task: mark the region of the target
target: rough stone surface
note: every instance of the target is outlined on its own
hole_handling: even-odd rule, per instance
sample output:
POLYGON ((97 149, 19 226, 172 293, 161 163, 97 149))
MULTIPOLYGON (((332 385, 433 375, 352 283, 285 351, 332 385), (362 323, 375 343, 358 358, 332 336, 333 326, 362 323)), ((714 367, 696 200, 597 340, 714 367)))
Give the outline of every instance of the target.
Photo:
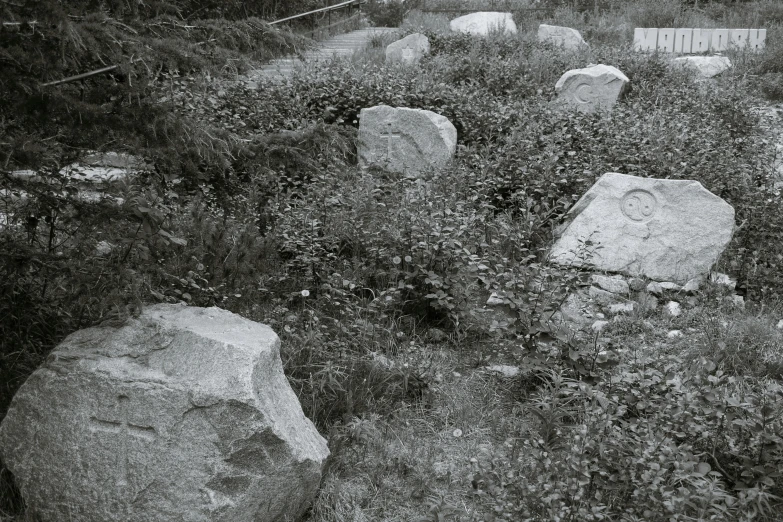
POLYGON ((615 315, 620 314, 632 313, 635 307, 635 303, 631 302, 625 303, 619 303, 611 305, 609 310, 611 314, 615 315))
POLYGON ((685 56, 673 59, 675 65, 686 67, 695 70, 702 78, 711 78, 731 68, 732 64, 729 58, 725 56, 685 56))
POLYGON ((602 289, 617 294, 625 295, 629 294, 630 289, 628 283, 620 276, 608 276, 597 274, 593 274, 591 277, 592 282, 602 289))
POLYGON ((589 289, 588 294, 591 299, 597 303, 603 305, 610 305, 618 302, 621 298, 617 295, 613 293, 599 288, 592 285, 589 289))
POLYGON ((457 134, 456 129, 447 118, 427 110, 404 108, 395 108, 384 105, 363 109, 360 113, 359 140, 358 152, 360 165, 367 167, 379 167, 391 172, 402 173, 414 176, 442 168, 450 162, 456 150, 457 134))
POLYGON ((29 508, 42 522, 78 521, 83 522, 281 522, 302 513, 316 492, 328 450, 325 441, 305 416, 282 371, 278 338, 270 328, 217 308, 199 308, 163 304, 146 308, 138 318, 131 318, 121 327, 94 327, 71 334, 28 379, 16 394, 0 429, 0 456, 13 474, 29 508))
POLYGON ((678 292, 682 290, 682 287, 676 283, 669 281, 665 281, 660 283, 660 286, 663 290, 673 292, 678 292))
POLYGON ((651 294, 659 296, 663 293, 663 289, 660 283, 656 282, 653 281, 648 284, 646 288, 647 292, 651 294))
POLYGON ((507 12, 476 12, 450 20, 450 27, 452 31, 472 34, 484 36, 493 31, 501 31, 516 34, 517 28, 511 13, 507 12))
POLYGON ((430 54, 430 44, 428 38, 422 34, 418 33, 414 33, 392 43, 387 46, 385 54, 387 63, 399 63, 405 65, 411 65, 417 63, 424 56, 430 54))
POLYGON ((540 24, 538 30, 538 40, 541 42, 549 42, 569 50, 577 50, 588 45, 584 40, 580 32, 572 28, 559 26, 555 26, 544 24, 540 24))
POLYGON ((697 181, 644 178, 615 173, 609 173, 602 176, 573 207, 566 216, 566 222, 557 229, 558 238, 551 251, 551 259, 560 265, 589 267, 601 271, 622 273, 632 276, 643 276, 656 281, 673 281, 683 284, 692 278, 707 273, 730 241, 734 230, 734 209, 727 203, 707 190, 697 181))
POLYGON ((561 76, 555 86, 555 90, 558 94, 557 102, 584 112, 593 112, 610 110, 628 89, 630 81, 622 72, 615 67, 601 64, 579 69, 570 70, 561 76))

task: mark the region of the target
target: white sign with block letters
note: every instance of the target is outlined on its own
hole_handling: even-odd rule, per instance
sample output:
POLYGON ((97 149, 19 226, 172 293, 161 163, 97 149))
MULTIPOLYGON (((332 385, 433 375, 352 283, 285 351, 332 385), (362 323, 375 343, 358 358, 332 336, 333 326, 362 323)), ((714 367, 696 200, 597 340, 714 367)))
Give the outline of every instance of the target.
POLYGON ((634 28, 634 49, 638 51, 656 51, 689 54, 726 51, 730 48, 746 48, 755 51, 765 49, 766 29, 710 29, 688 28, 634 28))

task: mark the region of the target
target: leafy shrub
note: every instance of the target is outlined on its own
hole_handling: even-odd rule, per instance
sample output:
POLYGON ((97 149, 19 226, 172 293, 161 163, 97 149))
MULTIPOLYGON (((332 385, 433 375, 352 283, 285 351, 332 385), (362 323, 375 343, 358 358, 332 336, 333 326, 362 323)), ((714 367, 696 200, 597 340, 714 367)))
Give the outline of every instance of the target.
POLYGON ((370 0, 361 8, 367 17, 374 26, 383 27, 398 27, 402 24, 404 16, 409 8, 402 0, 370 0))
POLYGON ((747 519, 757 516, 771 521, 780 501, 780 472, 783 444, 780 434, 783 397, 780 386, 772 384, 749 390, 737 380, 715 371, 715 364, 705 360, 683 371, 682 361, 672 357, 649 368, 633 365, 616 367, 618 378, 593 386, 555 374, 527 410, 539 419, 537 431, 530 438, 515 443, 517 459, 499 455, 473 476, 474 485, 504 516, 569 520, 600 520, 620 518, 632 520, 663 520, 714 517, 718 519, 747 519))

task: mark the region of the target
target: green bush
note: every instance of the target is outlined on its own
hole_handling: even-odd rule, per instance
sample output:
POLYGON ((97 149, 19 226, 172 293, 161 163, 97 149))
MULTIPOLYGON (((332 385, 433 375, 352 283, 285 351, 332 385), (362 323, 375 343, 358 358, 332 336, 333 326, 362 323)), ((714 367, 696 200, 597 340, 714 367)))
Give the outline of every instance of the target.
POLYGON ((410 8, 401 0, 370 0, 363 5, 362 9, 371 23, 375 26, 380 27, 399 27, 402 23, 406 13, 410 8))

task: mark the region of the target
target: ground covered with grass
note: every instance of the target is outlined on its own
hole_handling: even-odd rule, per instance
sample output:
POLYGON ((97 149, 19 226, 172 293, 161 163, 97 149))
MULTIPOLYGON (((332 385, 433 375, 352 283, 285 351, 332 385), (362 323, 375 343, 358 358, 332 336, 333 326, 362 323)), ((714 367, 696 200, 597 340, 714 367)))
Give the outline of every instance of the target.
MULTIPOLYGON (((197 306, 218 306, 272 326, 282 339, 285 370, 307 414, 328 439, 332 454, 320 493, 308 518, 313 521, 570 520, 776 520, 783 496, 783 332, 779 302, 783 288, 783 204, 774 171, 775 141, 783 130, 783 119, 776 116, 783 70, 783 9, 771 2, 692 7, 666 2, 616 2, 613 10, 560 9, 516 16, 521 33, 480 38, 448 33, 446 17, 411 11, 400 33, 425 32, 433 52, 413 69, 385 66, 383 39, 350 60, 310 66, 283 84, 268 83, 253 91, 212 69, 209 74, 179 74, 160 89, 153 85, 143 92, 160 123, 124 143, 119 137, 90 146, 145 155, 156 165, 137 179, 108 189, 123 201, 81 202, 67 180, 57 178, 57 154, 6 154, 4 170, 49 167, 52 180, 27 182, 4 176, 7 221, 0 234, 0 337, 1 413, 25 378, 66 334, 91 324, 127 319, 144 303, 181 301, 197 306), (716 269, 737 280, 737 290, 706 281, 696 293, 671 292, 657 298, 681 302, 683 313, 672 317, 643 291, 627 297, 640 305, 632 313, 613 317, 602 330, 558 324, 551 316, 569 293, 585 287, 589 274, 552 267, 545 260, 554 227, 577 199, 606 171, 668 179, 694 179, 735 206, 738 230, 716 269), (382 103, 430 110, 447 116, 458 129, 458 151, 452 168, 420 180, 358 169, 355 160, 359 110, 382 103), (690 73, 672 68, 666 56, 631 51, 632 27, 718 27, 767 27, 767 49, 760 54, 728 53, 736 67, 713 80, 697 81, 690 73), (632 91, 609 115, 584 115, 557 110, 553 85, 565 71, 593 63, 615 65, 631 79, 632 91), (535 41, 538 22, 579 28, 592 47, 572 54, 535 41), (492 291, 505 296, 508 309, 502 315, 484 306, 492 291), (499 364, 517 370, 511 377, 488 368, 499 364)), ((8 520, 24 520, 22 505, 4 478, 0 508, 8 520)), ((76 142, 60 146, 75 158, 76 142)), ((42 136, 27 141, 46 150, 42 136)), ((91 127, 73 116, 68 125, 91 127)))

